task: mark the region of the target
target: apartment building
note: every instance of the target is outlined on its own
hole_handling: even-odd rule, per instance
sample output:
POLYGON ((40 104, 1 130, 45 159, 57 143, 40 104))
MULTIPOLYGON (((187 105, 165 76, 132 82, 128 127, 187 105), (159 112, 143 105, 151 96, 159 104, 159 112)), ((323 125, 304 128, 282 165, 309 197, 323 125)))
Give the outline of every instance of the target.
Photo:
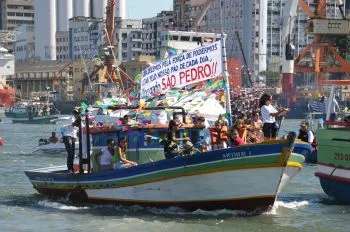
POLYGON ((160 57, 161 35, 162 31, 174 30, 174 21, 175 15, 174 11, 163 11, 158 13, 156 17, 148 18, 142 20, 142 40, 143 38, 142 47, 142 55, 154 56, 158 58, 160 57))
POLYGON ((34 8, 33 4, 34 0, 0 0, 0 16, 1 14, 0 23, 0 30, 14 30, 20 25, 34 25, 34 8))
POLYGON ((70 19, 69 22, 69 46, 68 50, 69 50, 68 54, 70 59, 90 59, 95 56, 99 56, 99 46, 103 44, 103 29, 104 27, 103 20, 89 17, 78 16, 70 19))
POLYGON ((116 40, 117 48, 116 57, 120 62, 136 60, 136 58, 142 54, 142 20, 123 19, 119 17, 115 21, 116 29, 116 40))

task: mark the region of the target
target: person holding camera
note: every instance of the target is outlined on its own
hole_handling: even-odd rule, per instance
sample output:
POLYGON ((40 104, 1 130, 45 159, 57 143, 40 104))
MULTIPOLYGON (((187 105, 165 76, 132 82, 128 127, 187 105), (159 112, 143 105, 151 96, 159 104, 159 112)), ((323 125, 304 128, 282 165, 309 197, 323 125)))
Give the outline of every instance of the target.
POLYGON ((271 95, 264 93, 261 97, 259 101, 259 106, 261 114, 263 121, 263 127, 262 129, 264 134, 264 138, 265 140, 276 139, 277 133, 279 129, 279 125, 276 122, 276 121, 275 117, 279 117, 283 116, 288 112, 291 110, 288 108, 280 108, 278 111, 272 104, 272 96, 269 96, 271 95))

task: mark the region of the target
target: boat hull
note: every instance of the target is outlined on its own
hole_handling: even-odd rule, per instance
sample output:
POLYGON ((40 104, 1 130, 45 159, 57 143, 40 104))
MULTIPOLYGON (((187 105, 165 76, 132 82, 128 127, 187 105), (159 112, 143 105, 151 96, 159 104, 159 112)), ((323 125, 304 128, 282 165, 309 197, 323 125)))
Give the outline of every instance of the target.
POLYGON ((337 168, 333 166, 323 165, 319 165, 318 170, 319 171, 314 174, 319 178, 321 186, 324 191, 327 195, 345 203, 350 204, 350 171, 349 169, 337 168))
MULTIPOLYGON (((35 149, 32 153, 36 153, 38 152, 47 154, 51 154, 56 155, 62 153, 67 153, 64 143, 60 142, 56 143, 51 143, 43 145, 40 146, 35 149)), ((75 154, 78 154, 79 147, 79 143, 77 141, 75 144, 75 154)))
POLYGON ((277 144, 270 144, 247 146, 211 151, 204 154, 197 154, 152 162, 121 170, 113 170, 105 172, 85 174, 68 174, 64 171, 65 167, 53 167, 28 171, 26 173, 36 190, 42 194, 76 198, 82 201, 90 202, 111 202, 125 204, 150 205, 158 207, 179 206, 190 209, 196 208, 211 209, 227 208, 248 210, 265 209, 272 205, 276 197, 278 188, 292 148, 290 143, 278 141, 277 144))
POLYGON ((283 170, 282 168, 254 169, 218 172, 214 174, 209 174, 190 176, 186 176, 177 178, 132 186, 117 188, 91 189, 63 190, 58 191, 47 188, 36 188, 38 192, 47 195, 61 196, 64 197, 73 194, 74 199, 87 202, 102 203, 135 204, 145 206, 164 207, 177 206, 188 209, 215 209, 222 208, 246 210, 253 210, 257 209, 264 210, 268 209, 274 203, 276 192, 276 186, 280 181, 279 177, 283 170), (210 186, 216 186, 212 189, 210 186))
POLYGON ((298 139, 295 142, 293 153, 298 154, 300 154, 304 156, 305 158, 305 162, 308 163, 316 163, 317 161, 317 152, 312 150, 312 146, 309 144, 302 141, 298 139))
POLYGON ((327 128, 318 130, 317 133, 319 143, 318 160, 318 169, 315 174, 320 180, 321 186, 326 194, 338 200, 346 203, 350 203, 350 128, 327 128))
POLYGON ((285 169, 282 177, 280 186, 278 190, 278 193, 282 192, 285 187, 295 175, 300 172, 302 168, 302 164, 305 160, 304 156, 296 153, 293 151, 287 163, 287 167, 285 169))
POLYGON ((15 123, 33 124, 55 124, 55 121, 51 121, 58 118, 58 116, 44 116, 42 117, 35 117, 32 119, 22 119, 20 118, 12 119, 12 122, 15 123))

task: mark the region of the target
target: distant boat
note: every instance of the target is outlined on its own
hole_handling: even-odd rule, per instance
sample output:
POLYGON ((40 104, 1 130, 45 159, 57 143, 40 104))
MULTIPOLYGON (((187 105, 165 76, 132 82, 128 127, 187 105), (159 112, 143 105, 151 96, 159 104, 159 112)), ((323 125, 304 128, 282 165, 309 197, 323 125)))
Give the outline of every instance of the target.
POLYGON ((38 124, 45 124, 56 123, 56 121, 51 121, 58 118, 61 113, 57 110, 52 103, 46 102, 41 102, 32 101, 28 102, 23 102, 17 103, 11 107, 5 110, 5 116, 12 119, 12 123, 38 124))
MULTIPOLYGON (((57 155, 60 153, 66 153, 66 149, 64 143, 60 142, 56 142, 58 143, 52 143, 42 144, 37 147, 32 153, 39 153, 50 154, 57 155)), ((76 143, 75 149, 78 150, 79 146, 79 145, 80 144, 76 143)))

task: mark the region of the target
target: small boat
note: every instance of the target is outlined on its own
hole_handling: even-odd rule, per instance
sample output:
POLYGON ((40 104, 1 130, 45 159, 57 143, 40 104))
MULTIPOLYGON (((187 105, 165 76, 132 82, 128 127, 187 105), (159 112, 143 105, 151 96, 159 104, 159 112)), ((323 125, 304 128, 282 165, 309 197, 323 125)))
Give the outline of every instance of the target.
POLYGON ((3 145, 4 145, 4 141, 2 137, 0 137, 0 146, 3 145))
MULTIPOLYGON (((131 155, 132 159, 139 162, 138 166, 117 170, 95 173, 88 169, 82 173, 68 174, 65 166, 59 166, 30 170, 25 172, 36 190, 41 194, 53 196, 69 197, 73 200, 87 202, 112 203, 161 207, 177 206, 192 210, 200 208, 209 210, 216 209, 265 210, 274 204, 284 171, 293 147, 295 136, 294 132, 289 134, 288 139, 278 140, 263 144, 246 145, 234 148, 223 149, 168 159, 162 159, 152 162, 149 157, 155 158, 160 154, 152 153, 138 159, 131 155)), ((139 149, 152 148, 153 144, 145 144, 143 131, 148 131, 152 128, 144 127, 127 132, 131 143, 139 144, 139 149), (141 140, 135 143, 135 138, 141 140)), ((122 131, 115 131, 114 134, 102 132, 96 132, 101 137, 92 136, 98 139, 109 137, 115 135, 119 137, 125 136, 122 131)), ((134 154, 139 150, 135 149, 134 154)), ((91 163, 88 158, 87 163, 91 163)))
POLYGON ((56 123, 55 119, 58 119, 58 116, 52 115, 47 115, 45 116, 32 117, 26 118, 13 118, 12 121, 14 123, 34 124, 54 124, 56 123))
MULTIPOLYGON (((327 113, 326 128, 317 130, 317 134, 319 143, 317 169, 316 175, 319 179, 322 188, 327 195, 339 201, 350 204, 350 119, 350 115, 343 115, 342 121, 329 121, 330 113, 327 113)), ((345 83, 342 84, 350 85, 350 81, 338 81, 337 84, 345 83)), ((333 85, 330 96, 334 96, 334 87, 333 85)), ((331 102, 328 107, 328 112, 330 112, 331 102)))
POLYGON ((54 119, 57 119, 60 114, 56 109, 53 104, 48 102, 35 101, 23 102, 17 103, 11 107, 5 110, 5 117, 12 118, 12 122, 15 123, 38 124, 53 124, 55 123, 54 119))
POLYGON ((313 150, 312 146, 308 143, 304 142, 299 139, 296 139, 294 148, 293 153, 298 154, 304 156, 305 163, 316 163, 317 161, 317 151, 313 151, 313 150))
MULTIPOLYGON (((180 155, 173 158, 165 159, 164 151, 157 141, 151 137, 163 138, 169 126, 162 124, 142 124, 126 126, 110 125, 105 127, 85 128, 80 135, 86 141, 86 151, 83 155, 81 142, 79 148, 79 171, 73 174, 68 173, 65 166, 48 167, 25 171, 34 188, 41 194, 52 196, 68 197, 74 201, 88 202, 111 203, 160 207, 177 206, 191 210, 199 209, 233 209, 254 211, 255 210, 268 210, 275 202, 284 172, 293 149, 296 136, 295 132, 289 132, 287 139, 272 140, 264 143, 248 144, 236 147, 207 151, 200 153, 180 155), (101 172, 95 172, 97 167, 91 165, 91 136, 93 146, 100 145, 106 146, 106 141, 111 138, 117 140, 127 137, 128 141, 128 159, 137 162, 138 165, 123 169, 117 169, 101 172)), ((209 51, 206 55, 208 62, 199 64, 209 68, 219 63, 209 78, 214 78, 222 74, 228 83, 225 64, 222 59, 226 58, 224 40, 212 43, 200 49, 209 51)), ((200 128, 195 128, 191 125, 186 124, 184 108, 180 112, 173 112, 173 120, 181 112, 183 121, 178 138, 189 137, 194 143, 200 128)), ((143 98, 154 92, 153 80, 156 84, 156 78, 149 78, 151 67, 143 76, 141 83, 149 83, 150 89, 145 85, 140 89, 143 98)), ((231 122, 230 91, 227 84, 225 88, 226 98, 226 111, 229 115, 229 123, 231 122)), ((147 109, 140 104, 134 109, 141 110, 147 109)), ((86 117, 85 125, 89 125, 88 117, 86 117)), ((183 53, 181 57, 191 57, 183 53)), ((192 81, 188 80, 187 86, 192 81)), ((156 107, 158 111, 162 107, 156 107)))
MULTIPOLYGON (((39 145, 32 153, 39 153, 52 154, 56 154, 65 153, 66 155, 66 150, 65 146, 63 142, 60 142, 56 143, 47 143, 39 145)), ((76 142, 75 146, 76 150, 77 151, 79 147, 79 144, 76 142)))

